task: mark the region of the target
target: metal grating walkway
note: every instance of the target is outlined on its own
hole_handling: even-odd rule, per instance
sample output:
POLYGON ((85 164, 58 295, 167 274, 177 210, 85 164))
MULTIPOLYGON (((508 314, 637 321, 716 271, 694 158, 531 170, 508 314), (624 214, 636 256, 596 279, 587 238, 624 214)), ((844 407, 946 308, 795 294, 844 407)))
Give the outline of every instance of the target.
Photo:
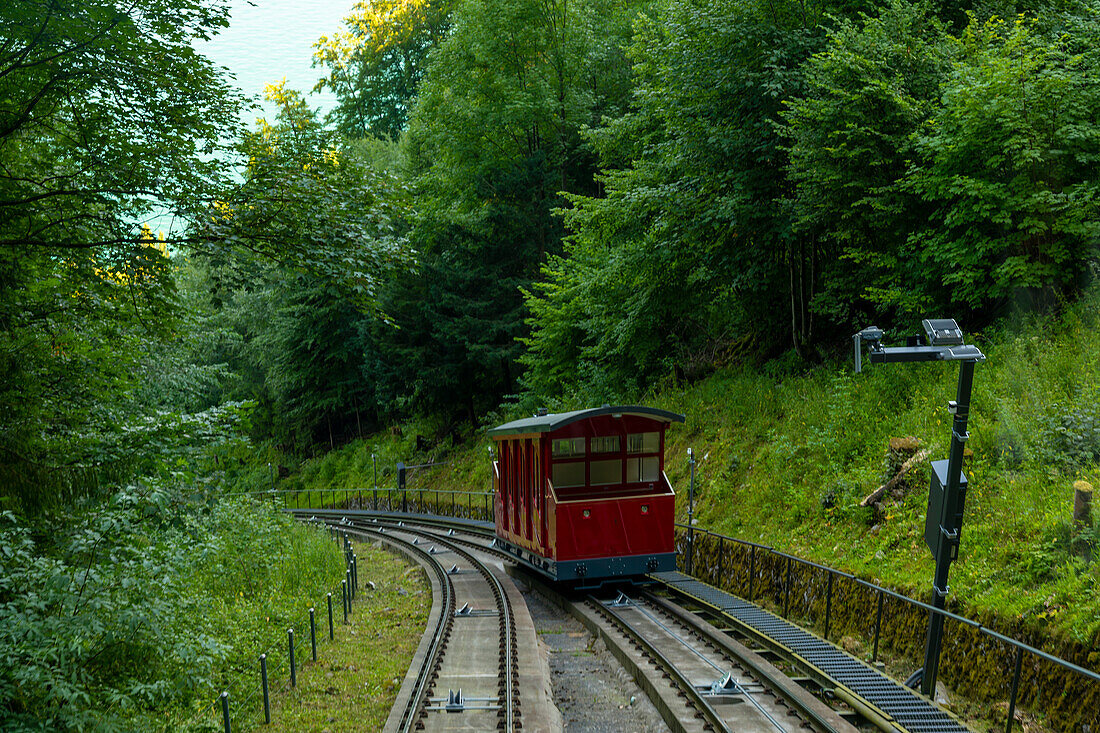
POLYGON ((778 643, 881 712, 903 730, 918 733, 966 733, 967 728, 927 699, 838 648, 791 623, 757 606, 679 572, 652 573, 653 577, 710 606, 719 609, 733 619, 778 643))

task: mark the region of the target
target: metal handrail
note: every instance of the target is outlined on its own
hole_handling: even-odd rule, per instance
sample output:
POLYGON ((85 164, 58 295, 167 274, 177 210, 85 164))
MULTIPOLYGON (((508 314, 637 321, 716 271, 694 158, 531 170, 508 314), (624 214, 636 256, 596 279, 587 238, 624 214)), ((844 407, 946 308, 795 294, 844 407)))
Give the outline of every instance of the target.
MULTIPOLYGON (((941 615, 977 630, 997 640, 1090 679, 1100 683, 1100 674, 1050 654, 992 629, 974 620, 918 600, 860 578, 850 573, 780 551, 770 546, 721 534, 700 528, 693 528, 696 534, 702 534, 751 548, 768 552, 777 557, 827 572, 832 576, 837 576, 851 581, 868 589, 904 602, 923 610, 941 615)), ((685 524, 677 522, 676 526, 686 531, 690 528, 685 524)))

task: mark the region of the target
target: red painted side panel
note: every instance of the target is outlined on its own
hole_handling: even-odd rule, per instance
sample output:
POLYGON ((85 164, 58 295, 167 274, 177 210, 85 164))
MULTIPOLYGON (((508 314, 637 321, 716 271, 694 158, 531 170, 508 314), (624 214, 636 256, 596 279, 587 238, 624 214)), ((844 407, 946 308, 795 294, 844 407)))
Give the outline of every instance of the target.
POLYGON ((553 515, 556 550, 555 560, 564 561, 658 553, 673 552, 674 495, 669 494, 611 499, 594 499, 557 504, 553 515))

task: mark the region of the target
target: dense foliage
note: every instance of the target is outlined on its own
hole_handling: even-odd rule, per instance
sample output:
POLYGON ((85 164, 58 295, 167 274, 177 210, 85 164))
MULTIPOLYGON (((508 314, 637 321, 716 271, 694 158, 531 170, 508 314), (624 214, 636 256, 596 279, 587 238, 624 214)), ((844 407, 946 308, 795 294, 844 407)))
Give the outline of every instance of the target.
MULTIPOLYGON (((137 726, 160 709, 190 705, 209 681, 195 668, 227 669, 229 652, 186 612, 197 579, 213 571, 186 552, 189 544, 211 563, 227 554, 225 515, 248 527, 253 510, 217 501, 227 487, 267 487, 278 470, 246 452, 265 441, 300 455, 412 416, 442 445, 500 414, 543 404, 592 405, 762 365, 767 380, 794 374, 871 321, 907 329, 923 316, 955 316, 973 333, 1033 308, 1065 309, 1097 273, 1100 226, 1100 9, 1094 0, 963 3, 839 0, 362 0, 336 33, 316 42, 316 62, 340 105, 323 120, 302 94, 277 83, 267 90, 280 112, 247 132, 238 121, 243 99, 192 45, 228 24, 224 0, 15 0, 0 7, 0 562, 0 649, 14 671, 0 679, 0 715, 23 727, 137 726), (42 658, 30 659, 19 638, 44 638, 42 658), (171 220, 166 239, 151 229, 171 220)), ((988 419, 1018 466, 1060 477, 1089 471, 1098 458, 1094 383, 1065 389, 1030 437, 1015 410, 988 419)), ((867 449, 851 412, 853 386, 840 376, 819 388, 828 407, 816 422, 746 461, 837 480, 833 499, 855 490, 867 449)), ((786 499, 804 519, 817 513, 818 499, 790 487, 786 499)), ((250 571, 209 587, 214 595, 254 579, 250 571)))
POLYGON ((950 313, 974 330, 1021 309, 1050 306, 1077 292, 1097 260, 1097 9, 1091 2, 973 6, 895 0, 883 6, 838 0, 809 3, 671 0, 605 8, 600 2, 451 4, 373 3, 358 6, 339 42, 322 40, 317 59, 332 68, 340 121, 363 115, 363 101, 387 102, 373 81, 354 84, 351 73, 376 68, 391 40, 419 38, 415 94, 404 82, 384 84, 389 95, 400 93, 409 124, 386 162, 410 183, 415 204, 406 223, 418 264, 393 281, 384 298, 399 331, 377 331, 371 342, 379 415, 475 419, 512 393, 525 405, 568 398, 594 402, 632 394, 657 379, 694 380, 723 364, 754 363, 789 350, 811 361, 856 327, 950 313), (383 31, 383 17, 400 19, 383 31))
POLYGON ((37 538, 8 511, 0 515, 0 693, 0 725, 5 731, 78 730, 171 730, 208 708, 220 690, 252 677, 255 654, 279 641, 287 625, 301 622, 306 606, 314 605, 338 582, 344 566, 326 535, 292 524, 292 519, 241 502, 222 500, 213 511, 176 488, 137 483, 116 492, 102 507, 84 517, 54 524, 55 537, 37 538))

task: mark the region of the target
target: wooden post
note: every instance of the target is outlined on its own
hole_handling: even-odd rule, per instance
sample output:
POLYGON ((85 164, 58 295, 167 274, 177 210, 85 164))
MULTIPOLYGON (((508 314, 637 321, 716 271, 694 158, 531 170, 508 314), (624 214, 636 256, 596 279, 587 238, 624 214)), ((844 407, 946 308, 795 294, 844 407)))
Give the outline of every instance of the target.
MULTIPOLYGON (((1074 531, 1078 536, 1092 529, 1092 507, 1093 487, 1088 481, 1080 480, 1073 483, 1074 493, 1074 502, 1073 517, 1074 531)), ((1091 554, 1091 548, 1088 540, 1083 538, 1075 542, 1075 550, 1077 555, 1087 560, 1091 554)))

